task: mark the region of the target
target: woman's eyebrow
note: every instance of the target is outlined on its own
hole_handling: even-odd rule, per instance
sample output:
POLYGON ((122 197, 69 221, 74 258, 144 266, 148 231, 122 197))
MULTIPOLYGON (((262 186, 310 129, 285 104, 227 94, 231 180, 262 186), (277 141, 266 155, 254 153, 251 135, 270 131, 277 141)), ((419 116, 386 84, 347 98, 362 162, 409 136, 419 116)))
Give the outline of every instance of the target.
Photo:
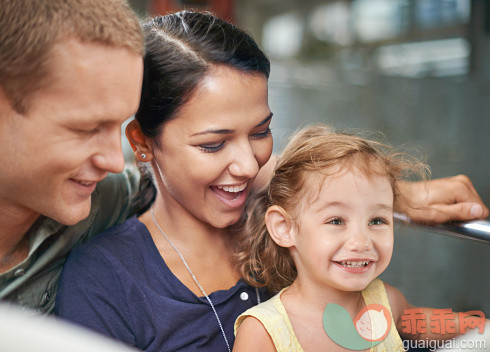
POLYGON ((200 132, 192 134, 191 137, 199 135, 208 134, 229 134, 235 132, 234 130, 226 129, 213 130, 211 129, 212 130, 207 130, 200 132))
POLYGON ((272 111, 266 118, 257 125, 255 126, 257 127, 261 126, 265 124, 272 119, 273 115, 272 111))
MULTIPOLYGON (((210 129, 204 131, 192 134, 191 137, 199 135, 208 134, 228 134, 236 132, 234 131, 236 130, 226 129, 221 129, 213 130, 215 129, 210 129)), ((257 125, 254 127, 258 127, 263 125, 267 123, 272 117, 273 115, 272 111, 268 116, 257 125)))

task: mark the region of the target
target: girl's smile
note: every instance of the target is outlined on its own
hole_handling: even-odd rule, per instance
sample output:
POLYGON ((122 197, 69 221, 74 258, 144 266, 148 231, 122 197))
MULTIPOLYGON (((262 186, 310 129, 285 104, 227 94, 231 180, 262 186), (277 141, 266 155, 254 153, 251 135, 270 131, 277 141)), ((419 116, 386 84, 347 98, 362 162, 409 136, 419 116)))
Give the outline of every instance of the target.
POLYGON ((337 266, 343 270, 350 273, 363 273, 367 271, 372 267, 373 261, 367 260, 344 260, 342 261, 334 261, 334 262, 337 266))

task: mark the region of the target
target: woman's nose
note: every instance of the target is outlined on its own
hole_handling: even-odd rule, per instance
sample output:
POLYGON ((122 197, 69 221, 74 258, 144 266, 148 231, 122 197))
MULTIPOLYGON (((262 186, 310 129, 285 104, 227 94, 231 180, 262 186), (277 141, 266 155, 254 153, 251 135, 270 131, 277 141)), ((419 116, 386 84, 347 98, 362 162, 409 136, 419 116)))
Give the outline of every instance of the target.
POLYGON ((249 141, 247 141, 242 143, 236 148, 232 151, 232 161, 229 166, 229 170, 232 175, 237 177, 250 178, 254 178, 257 174, 259 170, 259 165, 254 152, 251 146, 249 141))

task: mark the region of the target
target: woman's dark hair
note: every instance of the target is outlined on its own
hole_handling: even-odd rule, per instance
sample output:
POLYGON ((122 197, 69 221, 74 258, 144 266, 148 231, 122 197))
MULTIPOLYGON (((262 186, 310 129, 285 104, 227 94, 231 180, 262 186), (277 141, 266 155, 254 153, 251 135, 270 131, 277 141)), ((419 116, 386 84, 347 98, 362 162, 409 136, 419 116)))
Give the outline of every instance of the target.
MULTIPOLYGON (((147 137, 155 137, 160 134, 163 124, 173 118, 180 107, 184 104, 201 81, 213 67, 222 65, 244 72, 264 74, 268 79, 270 71, 270 63, 266 56, 258 47, 252 37, 232 24, 222 20, 207 12, 180 11, 176 13, 157 17, 146 21, 142 26, 145 40, 144 77, 140 104, 136 117, 142 131, 147 137)), ((154 199, 156 192, 155 188, 148 179, 148 171, 142 177, 139 194, 135 206, 141 208, 136 212, 141 213, 145 211, 154 199), (151 185, 152 191, 147 189, 151 185)))

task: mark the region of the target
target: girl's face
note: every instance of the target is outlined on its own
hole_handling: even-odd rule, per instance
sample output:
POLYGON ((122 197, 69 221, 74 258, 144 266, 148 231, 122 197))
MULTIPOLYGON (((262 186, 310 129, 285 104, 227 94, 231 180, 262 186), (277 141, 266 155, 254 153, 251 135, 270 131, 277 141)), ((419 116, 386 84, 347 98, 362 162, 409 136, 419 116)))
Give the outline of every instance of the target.
POLYGON ((215 68, 206 76, 195 90, 187 103, 180 108, 175 118, 164 124, 162 132, 153 145, 153 165, 164 205, 180 219, 190 216, 216 228, 224 228, 237 222, 243 213, 245 202, 255 177, 262 166, 269 160, 272 150, 272 138, 269 127, 272 115, 268 105, 268 90, 266 77, 261 74, 244 73, 232 68, 221 66, 215 68))
POLYGON ((380 176, 367 178, 354 169, 343 172, 338 176, 322 178, 319 173, 309 176, 306 187, 319 185, 315 181, 322 180, 320 191, 311 201, 305 200, 297 220, 298 224, 291 253, 298 269, 298 277, 302 283, 325 286, 344 291, 361 291, 375 278, 385 270, 391 258, 393 247, 393 192, 388 178, 380 176))

